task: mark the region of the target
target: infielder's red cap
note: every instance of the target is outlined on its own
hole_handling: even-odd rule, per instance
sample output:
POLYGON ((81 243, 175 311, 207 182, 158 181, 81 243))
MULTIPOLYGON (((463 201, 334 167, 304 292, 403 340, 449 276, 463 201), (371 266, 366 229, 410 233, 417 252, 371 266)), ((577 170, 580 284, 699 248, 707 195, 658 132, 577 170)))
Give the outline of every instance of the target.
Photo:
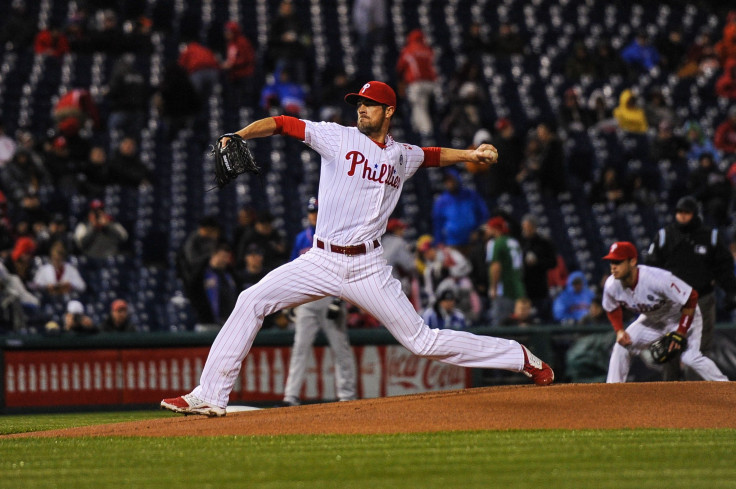
POLYGON ((384 105, 396 107, 396 95, 393 89, 388 85, 379 81, 371 81, 363 85, 359 93, 351 93, 345 96, 344 100, 349 104, 353 105, 357 105, 359 98, 366 98, 384 105))
POLYGON ((609 252, 603 259, 606 260, 618 261, 638 258, 638 253, 635 246, 630 242, 625 241, 623 242, 617 242, 611 245, 609 252))

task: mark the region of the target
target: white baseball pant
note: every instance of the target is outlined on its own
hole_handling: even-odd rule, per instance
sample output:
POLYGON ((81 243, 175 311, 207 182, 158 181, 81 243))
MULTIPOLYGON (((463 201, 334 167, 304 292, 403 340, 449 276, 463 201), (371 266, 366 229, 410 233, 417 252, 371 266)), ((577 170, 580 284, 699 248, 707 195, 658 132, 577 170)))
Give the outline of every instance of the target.
POLYGON ((334 356, 337 396, 340 401, 356 399, 356 367, 347 332, 345 308, 341 305, 341 314, 335 320, 327 317, 328 309, 334 299, 330 296, 316 301, 306 303, 295 308, 295 334, 284 395, 284 400, 298 401, 305 377, 309 355, 316 336, 320 329, 325 333, 334 356))
MULTIPOLYGON (((610 360, 607 379, 607 383, 617 383, 626 382, 633 357, 641 354, 655 341, 667 333, 677 329, 678 324, 671 324, 662 329, 653 328, 643 324, 643 315, 625 329, 631 338, 632 343, 625 347, 615 342, 610 360)), ((722 373, 714 362, 700 352, 700 345, 702 330, 702 317, 698 308, 687 336, 687 346, 680 356, 682 364, 692 369, 705 380, 714 381, 728 381, 727 377, 722 373)))
POLYGON ((191 393, 213 405, 225 408, 243 361, 251 346, 265 316, 285 308, 327 296, 340 297, 367 311, 382 323, 403 346, 416 355, 463 367, 503 369, 520 372, 524 364, 524 352, 517 341, 487 336, 480 336, 461 331, 428 328, 403 292, 399 281, 393 277, 380 248, 374 249, 372 243, 366 243, 368 253, 361 255, 347 256, 316 248, 270 272, 260 282, 241 293, 233 311, 213 343, 197 387, 191 393))

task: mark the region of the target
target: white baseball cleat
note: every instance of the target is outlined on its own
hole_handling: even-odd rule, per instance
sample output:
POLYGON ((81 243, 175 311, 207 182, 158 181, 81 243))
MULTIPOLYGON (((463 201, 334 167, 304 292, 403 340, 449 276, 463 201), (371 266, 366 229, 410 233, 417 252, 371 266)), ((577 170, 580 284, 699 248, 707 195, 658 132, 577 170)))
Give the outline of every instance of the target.
POLYGON ((163 399, 160 404, 163 409, 167 409, 174 412, 186 415, 192 414, 203 415, 210 417, 220 417, 226 415, 226 409, 208 404, 203 400, 190 394, 174 398, 163 399))

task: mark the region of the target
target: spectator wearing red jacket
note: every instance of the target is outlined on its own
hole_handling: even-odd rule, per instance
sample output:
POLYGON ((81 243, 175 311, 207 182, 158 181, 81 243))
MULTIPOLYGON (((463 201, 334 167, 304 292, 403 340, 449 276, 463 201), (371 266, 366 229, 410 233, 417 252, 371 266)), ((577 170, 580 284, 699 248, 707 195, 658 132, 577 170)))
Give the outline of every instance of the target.
POLYGON ((434 67, 435 57, 433 50, 426 42, 423 32, 419 29, 414 29, 407 36, 406 43, 400 54, 396 67, 396 71, 400 78, 401 84, 406 89, 406 95, 411 106, 411 118, 413 129, 422 136, 430 136, 433 131, 433 124, 429 110, 430 100, 436 88, 437 75, 434 67))
POLYGON ((63 136, 70 137, 76 136, 81 128, 89 123, 91 129, 98 129, 100 126, 100 120, 98 108, 89 90, 78 88, 67 91, 58 101, 53 110, 53 116, 58 129, 63 136))
POLYGON ((717 126, 714 138, 714 144, 717 149, 724 153, 726 157, 736 155, 736 106, 732 106, 729 110, 727 119, 722 122, 717 126))
POLYGON ((226 72, 229 93, 234 104, 238 107, 251 101, 253 94, 253 86, 256 56, 255 51, 249 39, 242 34, 240 27, 236 22, 230 21, 225 24, 224 36, 227 41, 226 56, 220 67, 226 72))
POLYGON ((34 40, 34 52, 38 54, 58 57, 62 56, 70 51, 69 44, 66 36, 61 31, 58 26, 52 25, 38 32, 34 40))
POLYGON ((189 40, 181 52, 177 63, 186 70, 195 89, 202 99, 206 100, 212 92, 219 78, 219 71, 220 65, 213 51, 201 44, 193 40, 189 40))
POLYGON ((722 75, 717 79, 715 87, 716 94, 720 97, 736 100, 736 58, 733 58, 726 61, 722 75))

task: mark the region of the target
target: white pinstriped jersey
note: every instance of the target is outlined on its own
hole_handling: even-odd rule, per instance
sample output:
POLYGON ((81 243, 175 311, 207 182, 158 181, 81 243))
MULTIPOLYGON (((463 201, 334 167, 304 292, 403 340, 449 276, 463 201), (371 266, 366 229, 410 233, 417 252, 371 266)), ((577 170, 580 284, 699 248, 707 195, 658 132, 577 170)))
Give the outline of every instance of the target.
POLYGON ((384 234, 388 219, 397 204, 405 180, 413 175, 421 166, 424 160, 424 152, 420 147, 397 142, 387 135, 385 147, 381 147, 354 127, 347 127, 333 123, 304 121, 306 125, 304 142, 322 156, 318 199, 319 203, 319 214, 315 235, 334 244, 353 245, 373 241, 384 234))
POLYGON ((650 266, 638 265, 639 272, 638 281, 634 289, 624 288, 619 280, 610 275, 605 282, 602 303, 603 308, 609 312, 620 306, 641 314, 644 325, 655 328, 662 328, 670 324, 677 323, 681 316, 681 308, 687 301, 693 288, 682 280, 666 270, 650 266))

